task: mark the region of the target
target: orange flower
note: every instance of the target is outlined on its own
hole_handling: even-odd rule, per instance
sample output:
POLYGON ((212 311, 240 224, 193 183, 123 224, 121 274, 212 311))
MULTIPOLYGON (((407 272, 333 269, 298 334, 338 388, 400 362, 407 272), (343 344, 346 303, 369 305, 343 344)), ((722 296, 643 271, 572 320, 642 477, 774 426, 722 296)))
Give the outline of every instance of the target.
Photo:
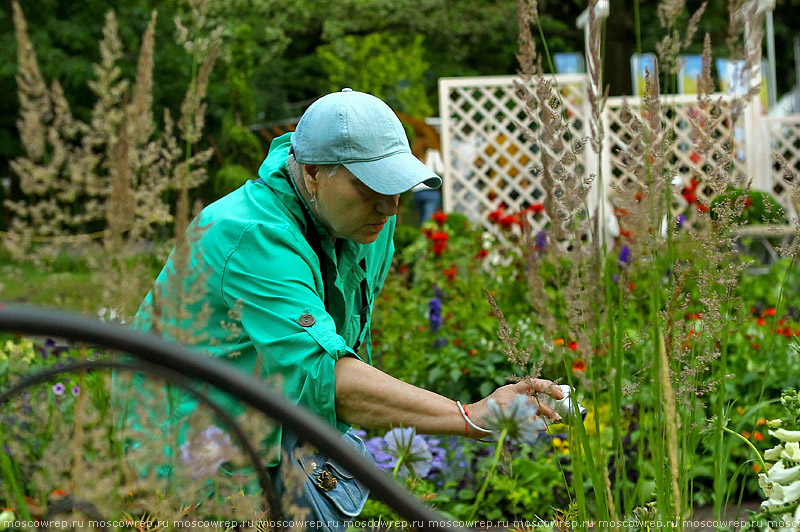
POLYGON ((766 420, 765 418, 761 418, 757 420, 757 425, 762 425, 766 424, 766 420))
POLYGON ((759 442, 764 440, 764 435, 760 432, 756 432, 755 434, 754 432, 754 437, 755 441, 759 441, 759 442))
POLYGON ((752 470, 757 474, 761 472, 761 465, 759 464, 753 464, 752 466, 752 470))
POLYGON ((583 358, 581 358, 577 360, 572 364, 572 370, 575 371, 586 371, 587 367, 587 366, 583 358))
POLYGON ((744 407, 738 406, 736 410, 737 410, 738 414, 743 414, 745 411, 744 407))
POLYGON ((555 346, 563 346, 565 342, 564 343, 564 339, 560 338, 558 338, 553 340, 553 342, 555 346))
POLYGON ((740 434, 747 439, 749 439, 751 435, 751 433, 749 431, 744 431, 740 434))

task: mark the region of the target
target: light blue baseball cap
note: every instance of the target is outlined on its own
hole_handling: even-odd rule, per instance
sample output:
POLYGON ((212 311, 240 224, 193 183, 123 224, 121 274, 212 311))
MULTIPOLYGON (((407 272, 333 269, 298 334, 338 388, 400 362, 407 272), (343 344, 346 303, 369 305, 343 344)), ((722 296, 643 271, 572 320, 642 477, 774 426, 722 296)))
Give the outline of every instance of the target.
POLYGON ((345 88, 340 92, 328 94, 314 102, 302 116, 291 139, 292 149, 297 162, 307 164, 341 164, 369 188, 381 194, 392 195, 404 192, 421 183, 433 188, 440 187, 442 179, 412 154, 403 126, 389 106, 375 96, 345 88))

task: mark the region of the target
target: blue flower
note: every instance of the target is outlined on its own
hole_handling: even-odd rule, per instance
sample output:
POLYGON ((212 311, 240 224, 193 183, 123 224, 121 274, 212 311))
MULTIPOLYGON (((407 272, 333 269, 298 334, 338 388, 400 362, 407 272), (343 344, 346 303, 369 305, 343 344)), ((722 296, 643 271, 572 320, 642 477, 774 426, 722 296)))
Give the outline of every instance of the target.
POLYGON ((428 445, 422 437, 416 434, 414 428, 396 428, 389 431, 384 437, 386 444, 385 451, 400 462, 400 468, 398 472, 403 477, 407 476, 413 471, 414 475, 422 479, 430 472, 433 457, 428 445))
POLYGON ((437 297, 433 297, 429 302, 429 318, 430 328, 432 332, 436 332, 441 326, 443 322, 442 315, 442 307, 441 300, 437 297))
POLYGON ((614 283, 618 283, 619 281, 619 274, 616 274, 616 273, 612 275, 612 280, 614 283))
POLYGON ((621 265, 630 263, 630 249, 628 245, 623 245, 620 251, 619 258, 619 264, 621 265))
POLYGON ((489 399, 487 406, 490 413, 485 419, 486 428, 492 431, 494 437, 498 439, 504 430, 510 442, 530 442, 536 439, 539 432, 545 430, 545 423, 540 419, 534 419, 539 409, 530 402, 527 395, 517 394, 511 402, 503 409, 495 399, 489 399))
POLYGON ((547 242, 547 234, 545 230, 541 230, 537 233, 535 241, 538 250, 542 250, 546 248, 547 242))
POLYGON ((236 450, 231 441, 230 435, 226 433, 219 427, 212 425, 180 446, 181 461, 189 466, 195 479, 213 476, 222 464, 234 458, 236 450))
POLYGON ((676 219, 676 227, 681 228, 684 223, 686 219, 686 217, 684 214, 680 214, 676 219))

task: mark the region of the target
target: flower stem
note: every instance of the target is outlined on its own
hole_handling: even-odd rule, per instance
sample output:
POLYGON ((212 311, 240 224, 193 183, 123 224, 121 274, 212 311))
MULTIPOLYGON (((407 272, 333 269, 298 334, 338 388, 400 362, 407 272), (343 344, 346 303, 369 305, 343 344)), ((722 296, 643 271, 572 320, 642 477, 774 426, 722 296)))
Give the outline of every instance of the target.
POLYGON ((731 434, 737 437, 746 443, 750 448, 757 456, 763 471, 767 471, 767 467, 764 461, 762 456, 754 445, 746 438, 742 435, 728 428, 723 426, 722 430, 731 434))
POLYGON ((402 453, 398 458, 398 460, 395 466, 392 474, 393 478, 396 478, 399 472, 400 467, 404 460, 403 459, 402 453))
POLYGON ((495 452, 491 467, 477 496, 474 503, 468 520, 473 520, 480 504, 484 498, 486 490, 490 481, 494 474, 500 457, 505 439, 507 435, 507 429, 503 429, 497 441, 495 452))

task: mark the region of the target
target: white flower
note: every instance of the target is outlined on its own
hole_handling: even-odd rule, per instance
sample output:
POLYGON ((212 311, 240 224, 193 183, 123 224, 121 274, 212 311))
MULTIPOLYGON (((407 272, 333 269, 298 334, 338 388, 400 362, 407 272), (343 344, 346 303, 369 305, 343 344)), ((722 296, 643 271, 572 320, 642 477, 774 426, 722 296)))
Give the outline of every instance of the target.
POLYGON ((785 485, 796 480, 800 480, 800 465, 789 468, 786 468, 783 460, 779 460, 769 469, 769 477, 772 482, 776 482, 785 485))
POLYGON ((781 453, 781 458, 791 462, 800 463, 800 442, 788 442, 781 453))
POLYGON ((489 414, 485 419, 487 429, 491 430, 495 438, 499 438, 504 429, 511 442, 530 442, 536 439, 539 433, 547 428, 541 419, 534 419, 539 409, 530 402, 527 395, 517 394, 507 406, 503 409, 495 399, 490 399, 487 403, 489 414))
POLYGON ((764 452, 764 459, 770 461, 775 461, 779 459, 782 451, 784 450, 783 445, 780 444, 775 447, 764 452))
POLYGON ((800 431, 791 431, 780 428, 768 431, 771 435, 785 442, 800 442, 800 431))
POLYGON ((769 481, 768 476, 764 473, 760 473, 758 476, 758 482, 759 486, 767 499, 771 496, 773 489, 773 483, 769 481))

